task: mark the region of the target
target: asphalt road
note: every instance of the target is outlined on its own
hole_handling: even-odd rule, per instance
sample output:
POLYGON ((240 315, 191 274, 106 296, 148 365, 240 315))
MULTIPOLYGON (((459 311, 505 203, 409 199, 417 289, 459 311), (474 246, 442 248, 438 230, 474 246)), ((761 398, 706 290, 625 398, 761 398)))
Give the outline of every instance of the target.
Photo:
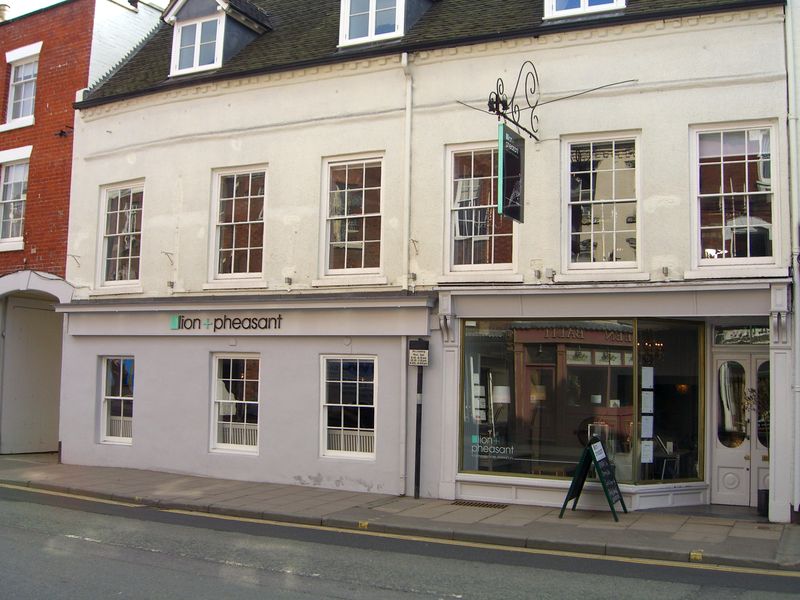
POLYGON ((638 561, 609 560, 563 555, 540 554, 482 546, 350 533, 320 528, 289 526, 161 511, 153 508, 124 506, 0 487, 0 599, 188 598, 221 600, 245 598, 290 599, 509 599, 592 598, 680 600, 697 598, 744 599, 798 598, 800 577, 726 569, 693 568, 638 561))

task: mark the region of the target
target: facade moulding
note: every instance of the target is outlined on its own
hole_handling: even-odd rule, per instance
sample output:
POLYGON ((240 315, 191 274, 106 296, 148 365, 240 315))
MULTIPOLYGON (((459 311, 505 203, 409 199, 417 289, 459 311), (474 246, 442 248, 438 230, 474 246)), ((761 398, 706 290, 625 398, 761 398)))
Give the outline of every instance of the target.
POLYGON ((453 59, 472 59, 477 54, 502 53, 511 53, 523 50, 540 49, 550 46, 570 47, 591 44, 595 44, 599 41, 625 41, 636 38, 653 37, 660 35, 670 35, 681 29, 717 29, 724 27, 752 26, 753 22, 757 20, 766 23, 782 23, 784 18, 783 10, 779 8, 761 8, 756 10, 704 15, 700 17, 673 18, 605 27, 597 27, 566 32, 549 33, 545 30, 533 35, 522 35, 512 39, 417 51, 412 54, 419 65, 453 59))
POLYGON ((398 53, 374 58, 339 62, 310 67, 280 71, 258 75, 245 75, 228 79, 172 89, 152 90, 141 96, 113 101, 100 105, 79 109, 82 120, 89 122, 111 115, 116 116, 145 108, 149 110, 162 105, 173 105, 178 101, 193 101, 202 96, 214 97, 228 94, 237 89, 245 90, 299 83, 306 84, 312 81, 338 80, 347 75, 359 75, 368 71, 372 72, 401 68, 399 51, 398 53))

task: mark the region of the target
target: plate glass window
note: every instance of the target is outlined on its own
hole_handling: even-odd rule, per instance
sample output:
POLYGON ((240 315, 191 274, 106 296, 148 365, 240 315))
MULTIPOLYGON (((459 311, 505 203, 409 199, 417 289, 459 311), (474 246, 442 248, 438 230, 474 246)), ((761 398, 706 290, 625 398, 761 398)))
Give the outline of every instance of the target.
POLYGON ((20 163, 2 165, 2 179, 0 183, 1 192, 0 199, 0 240, 6 240, 22 238, 25 209, 29 163, 24 162, 20 163))
POLYGON ((700 260, 707 264, 740 259, 769 259, 773 254, 773 209, 771 131, 767 127, 698 133, 698 203, 700 234, 700 260))
POLYGON ((106 192, 106 206, 104 240, 104 282, 134 281, 139 279, 143 198, 143 188, 140 186, 111 189, 106 192))
POLYGON ((126 441, 132 440, 132 426, 134 391, 134 359, 130 357, 106 357, 104 361, 103 428, 104 439, 126 441))
POLYGON ((569 218, 570 260, 573 265, 585 264, 595 266, 599 263, 635 263, 637 255, 637 225, 636 144, 634 139, 623 139, 570 144, 569 201, 569 218))
POLYGON ((36 83, 38 71, 38 58, 12 65, 11 84, 10 92, 8 117, 9 121, 33 115, 36 91, 36 83))
POLYGON ((381 263, 381 175, 382 167, 380 159, 334 164, 330 166, 329 175, 327 230, 328 236, 328 251, 327 262, 329 271, 358 270, 378 271, 381 263))
POLYGON ((256 357, 219 356, 215 358, 214 413, 215 422, 214 433, 214 442, 216 447, 242 447, 254 450, 258 445, 260 366, 260 360, 256 357))
POLYGON ((376 393, 375 360, 371 358, 350 358, 328 357, 323 360, 323 433, 325 454, 343 453, 365 455, 373 455, 375 451, 375 405, 376 393))
POLYGON ((497 151, 492 148, 453 153, 453 174, 451 216, 452 238, 452 262, 454 268, 484 265, 511 264, 512 260, 513 240, 513 221, 509 218, 498 214, 497 151))
POLYGON ((219 177, 219 193, 216 230, 218 243, 217 274, 221 276, 236 276, 261 273, 264 241, 264 213, 266 173, 261 171, 242 173, 224 174, 219 177))

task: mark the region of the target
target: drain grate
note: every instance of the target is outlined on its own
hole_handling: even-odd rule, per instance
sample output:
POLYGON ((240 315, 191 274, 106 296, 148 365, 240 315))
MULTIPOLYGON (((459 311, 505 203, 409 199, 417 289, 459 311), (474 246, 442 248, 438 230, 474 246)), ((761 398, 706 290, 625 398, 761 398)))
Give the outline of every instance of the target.
POLYGON ((461 500, 457 500, 451 503, 452 505, 457 506, 476 507, 483 508, 504 509, 508 507, 508 505, 504 504, 488 502, 476 501, 461 500))

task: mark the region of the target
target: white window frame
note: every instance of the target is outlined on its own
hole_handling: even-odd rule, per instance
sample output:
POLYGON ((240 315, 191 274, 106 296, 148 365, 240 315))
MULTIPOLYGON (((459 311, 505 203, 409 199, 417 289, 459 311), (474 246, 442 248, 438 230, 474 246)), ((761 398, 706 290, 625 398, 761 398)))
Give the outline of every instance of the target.
MULTIPOLYGON (((321 237, 322 246, 320 253, 321 270, 323 277, 340 278, 353 277, 357 279, 364 275, 380 275, 383 271, 386 247, 385 242, 385 208, 386 204, 385 189, 385 170, 386 164, 383 154, 366 154, 343 157, 329 158, 323 160, 323 179, 321 206, 321 237), (331 171, 333 167, 351 165, 361 163, 375 163, 379 163, 381 170, 380 195, 380 211, 377 215, 381 218, 380 235, 380 258, 378 267, 358 267, 335 269, 330 267, 330 225, 331 221, 329 204, 331 171)), ((368 213, 372 216, 376 213, 368 213)))
MULTIPOLYGON (((378 391, 379 387, 378 364, 378 357, 374 355, 345 355, 331 354, 329 355, 321 355, 320 360, 320 456, 342 458, 368 460, 375 460, 376 456, 378 425, 378 391), (372 394, 373 423, 371 440, 372 450, 367 452, 359 451, 331 450, 328 447, 328 433, 327 406, 337 406, 336 402, 330 405, 327 401, 327 364, 328 360, 355 361, 370 361, 373 367, 372 394)), ((360 426, 356 431, 356 437, 361 434, 360 426)), ((363 431, 370 431, 366 427, 363 431)), ((360 406, 356 404, 351 406, 360 406)))
MULTIPOLYGON (((40 41, 6 52, 6 62, 10 68, 9 83, 9 87, 7 91, 7 101, 6 122, 0 126, 0 132, 23 127, 34 125, 35 121, 34 114, 35 114, 36 92, 34 92, 33 106, 31 114, 19 117, 15 119, 12 116, 13 105, 12 103, 14 86, 13 77, 14 70, 22 65, 34 62, 38 63, 43 43, 40 41)), ((34 81, 38 84, 38 66, 37 69, 37 76, 34 81)))
POLYGON ((224 13, 211 16, 206 16, 189 20, 176 21, 174 25, 170 76, 183 75, 215 69, 221 67, 223 51, 226 19, 224 13), (215 61, 211 64, 198 66, 200 45, 199 41, 203 23, 217 20, 217 25, 215 45, 215 61), (181 69, 179 66, 181 33, 184 27, 196 25, 193 62, 191 67, 181 69))
MULTIPOLYGON (((267 165, 263 164, 222 169, 213 172, 212 185, 212 203, 210 229, 213 233, 210 237, 210 250, 209 281, 216 282, 222 282, 234 284, 238 281, 244 281, 248 283, 264 283, 264 277, 266 250, 266 219, 268 196, 267 192, 268 188, 269 177, 267 165), (254 272, 234 273, 219 273, 220 233, 220 227, 219 216, 221 184, 223 176, 250 175, 263 172, 264 178, 263 203, 261 213, 262 235, 261 245, 262 251, 261 266, 259 270, 254 272)), ((249 221, 245 224, 251 225, 256 221, 249 221)))
POLYGON ((395 12, 396 20, 396 27, 394 32, 379 34, 375 35, 376 7, 376 0, 369 0, 369 21, 368 34, 351 40, 349 31, 351 0, 342 0, 340 14, 340 46, 346 46, 401 37, 404 35, 405 12, 405 6, 406 0, 396 0, 395 12))
POLYGON ((102 357, 101 362, 102 375, 101 380, 101 431, 100 440, 104 443, 131 445, 133 438, 132 434, 133 424, 133 410, 135 402, 135 357, 131 355, 112 355, 102 357), (120 368, 123 372, 123 361, 131 361, 133 377, 132 387, 130 396, 123 395, 120 381, 119 394, 107 395, 108 371, 109 363, 114 360, 121 361, 120 368), (124 413, 119 416, 120 420, 118 427, 129 430, 130 435, 109 435, 109 408, 110 402, 115 400, 123 403, 130 402, 131 406, 131 417, 125 417, 124 413))
POLYGON ((145 201, 145 180, 134 180, 126 182, 111 184, 101 187, 100 192, 100 204, 98 230, 98 241, 99 245, 98 252, 97 280, 102 288, 127 288, 140 285, 143 266, 143 256, 145 201), (137 279, 111 280, 106 279, 107 246, 106 227, 108 212, 108 194, 122 190, 141 191, 142 195, 142 206, 140 218, 139 245, 139 262, 138 275, 137 279))
MULTIPOLYGON (((262 363, 260 354, 248 353, 215 353, 211 355, 212 362, 211 367, 210 412, 210 451, 231 452, 249 454, 258 454, 261 442, 262 418, 262 363), (220 399, 220 394, 224 393, 232 396, 231 392, 220 387, 219 360, 255 360, 258 364, 258 386, 257 399, 255 403, 258 407, 258 421, 255 428, 246 428, 247 422, 243 423, 241 434, 247 436, 247 431, 254 429, 256 437, 256 444, 246 444, 226 443, 218 441, 218 413, 217 406, 218 402, 231 401, 230 398, 220 399)), ((233 399, 233 403, 246 405, 253 403, 246 400, 239 400, 233 399)))
POLYGON ((490 142, 482 142, 454 145, 447 147, 446 153, 445 207, 444 274, 473 274, 502 272, 507 273, 515 273, 517 265, 518 237, 518 224, 512 220, 512 253, 511 262, 505 263, 474 264, 458 265, 454 264, 455 248, 455 239, 453 235, 454 192, 453 191, 455 159, 455 155, 460 153, 492 150, 497 152, 497 140, 490 142))
POLYGON ((686 273, 688 277, 700 276, 704 272, 710 275, 715 272, 721 275, 740 272, 741 268, 751 266, 760 268, 763 272, 764 267, 778 266, 782 247, 781 188, 780 158, 781 132, 774 121, 747 121, 743 122, 702 125, 690 127, 691 142, 690 157, 692 173, 691 177, 692 209, 692 266, 698 271, 686 273), (700 177, 699 160, 700 152, 699 148, 700 134, 707 133, 745 131, 757 129, 769 129, 770 138, 772 213, 772 255, 763 257, 715 258, 705 258, 700 233, 700 214, 699 189, 700 177))
MULTIPOLYGON (((562 265, 564 273, 607 272, 611 271, 636 272, 641 271, 642 259, 642 231, 641 224, 642 202, 640 150, 641 146, 640 132, 615 132, 586 136, 570 136, 562 138, 562 196, 563 200, 562 205, 562 265), (571 145, 587 144, 633 140, 635 145, 636 235, 636 260, 630 261, 572 262, 572 237, 570 211, 571 185, 571 145)), ((627 201, 612 199, 604 202, 608 204, 627 201)))
MULTIPOLYGON (((29 164, 30 158, 32 151, 32 145, 23 147, 0 151, 0 218, 1 220, 5 209, 2 205, 2 191, 5 174, 5 167, 20 164, 29 164)), ((24 218, 25 206, 23 206, 23 230, 20 236, 4 238, 0 238, 0 252, 15 251, 24 249, 24 218)), ((27 199, 25 196, 24 202, 26 205, 27 199)), ((27 177, 30 178, 30 170, 27 177)))
POLYGON ((559 10, 556 8, 558 0, 544 0, 545 4, 545 13, 544 18, 548 19, 566 17, 622 9, 626 7, 626 0, 614 0, 606 4, 591 6, 589 4, 589 0, 580 0, 580 7, 572 9, 565 9, 559 10))

